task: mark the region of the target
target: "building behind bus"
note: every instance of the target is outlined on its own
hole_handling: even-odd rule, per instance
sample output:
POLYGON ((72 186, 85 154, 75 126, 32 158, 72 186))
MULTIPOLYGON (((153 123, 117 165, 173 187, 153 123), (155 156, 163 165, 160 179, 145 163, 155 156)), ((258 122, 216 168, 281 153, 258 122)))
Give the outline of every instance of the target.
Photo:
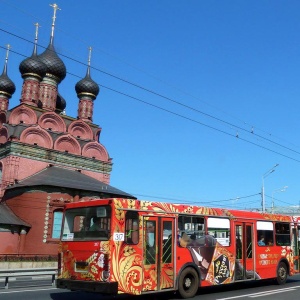
MULTIPOLYGON (((93 117, 94 101, 98 101, 99 85, 91 78, 90 65, 91 50, 86 56, 89 57, 85 76, 74 85, 75 90, 67 96, 71 99, 78 95, 78 115, 73 117, 65 114, 67 102, 59 92, 59 85, 66 77, 66 66, 54 49, 54 29, 50 35, 50 41, 47 48, 39 53, 37 46, 37 25, 33 53, 20 62, 19 68, 23 82, 20 95, 14 95, 16 87, 8 72, 10 50, 8 48, 0 81, 0 173, 1 177, 0 198, 0 258, 3 262, 2 266, 7 266, 7 261, 57 260, 57 252, 61 228, 63 206, 67 203, 110 197, 120 197, 136 198, 131 195, 110 185, 110 174, 112 170, 112 161, 105 146, 100 142, 101 127, 93 123, 93 117), (20 98, 20 104, 9 109, 9 101, 12 96, 20 98)), ((55 14, 58 6, 53 5, 55 14)), ((14 69, 12 74, 17 74, 14 69)), ((34 27, 32 31, 34 37, 34 27)))

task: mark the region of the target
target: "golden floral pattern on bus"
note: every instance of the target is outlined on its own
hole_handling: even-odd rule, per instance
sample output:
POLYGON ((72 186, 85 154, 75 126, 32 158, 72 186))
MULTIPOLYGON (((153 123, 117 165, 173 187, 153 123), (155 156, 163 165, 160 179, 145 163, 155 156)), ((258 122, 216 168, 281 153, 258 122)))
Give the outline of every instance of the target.
POLYGON ((264 214, 262 215, 266 218, 265 219, 272 221, 290 222, 290 216, 279 215, 273 214, 264 214))
POLYGON ((222 209, 223 215, 229 217, 234 218, 234 215, 231 213, 233 212, 231 212, 226 209, 222 209))
POLYGON ((207 207, 200 207, 199 209, 195 211, 195 215, 196 214, 202 215, 200 214, 207 215, 216 215, 214 216, 218 215, 218 213, 216 209, 207 207))
POLYGON ((125 293, 140 294, 140 290, 139 288, 141 284, 142 274, 142 259, 140 255, 137 255, 136 251, 131 247, 127 245, 124 248, 124 243, 116 242, 115 247, 111 254, 111 263, 112 267, 111 274, 111 281, 117 281, 119 286, 119 290, 125 293))
POLYGON ((157 282, 157 274, 156 270, 151 267, 150 268, 145 266, 144 273, 143 287, 143 291, 154 290, 155 290, 157 282))
MULTIPOLYGON (((118 289, 124 293, 136 294, 137 295, 141 293, 142 275, 142 258, 141 253, 137 253, 136 249, 129 245, 121 241, 114 241, 114 247, 111 247, 111 265, 112 267, 110 275, 110 281, 118 281, 118 289)), ((116 220, 112 220, 114 225, 112 229, 113 232, 125 232, 125 210, 123 209, 134 208, 136 207, 138 201, 134 200, 120 199, 116 199, 114 203, 115 203, 115 216, 116 220)), ((138 250, 141 248, 141 238, 139 238, 138 250)), ((139 224, 139 228, 140 228, 142 224, 139 224)))
POLYGON ((169 288, 173 287, 174 277, 174 270, 172 265, 170 264, 171 265, 167 268, 164 268, 162 274, 161 279, 160 277, 161 283, 161 288, 169 288))
MULTIPOLYGON (((135 294, 137 295, 141 294, 142 285, 144 291, 149 290, 155 290, 157 283, 157 273, 153 266, 144 265, 142 254, 142 218, 140 218, 139 227, 139 244, 133 247, 122 242, 114 241, 114 247, 111 248, 111 265, 112 267, 110 277, 110 281, 117 281, 119 290, 125 293, 135 294)), ((115 204, 115 218, 119 221, 111 223, 116 227, 112 228, 113 232, 125 232, 124 212, 128 209, 139 208, 139 201, 129 201, 125 199, 116 199, 115 204)), ((166 267, 160 276, 161 288, 173 287, 174 277, 174 273, 173 266, 166 267)), ((141 207, 146 210, 157 211, 166 210, 169 212, 175 212, 179 209, 171 204, 159 206, 161 204, 145 201, 141 203, 141 207)), ((145 219, 149 219, 146 216, 145 219)))
POLYGON ((292 276, 295 272, 294 267, 294 259, 293 252, 290 246, 282 246, 281 255, 281 256, 286 258, 288 261, 291 267, 290 270, 292 276))
POLYGON ((125 217, 125 212, 124 212, 122 203, 120 199, 116 199, 114 203, 115 203, 115 213, 116 219, 120 221, 124 221, 125 217))
POLYGON ((183 213, 197 214, 208 215, 217 215, 219 214, 217 210, 213 208, 207 207, 191 206, 178 204, 164 203, 157 202, 141 201, 140 205, 142 210, 146 210, 155 212, 176 213, 180 212, 183 213))
MULTIPOLYGON (((166 289, 175 289, 174 285, 178 270, 174 269, 174 260, 182 266, 193 261, 199 268, 203 286, 225 284, 237 280, 240 271, 244 277, 244 269, 254 278, 266 278, 271 275, 264 275, 272 269, 275 275, 277 265, 280 258, 288 261, 291 276, 294 272, 294 259, 292 250, 294 246, 269 247, 258 247, 255 258, 251 256, 246 262, 252 262, 245 265, 232 254, 236 252, 234 240, 224 246, 219 242, 208 245, 197 246, 181 247, 174 243, 174 236, 172 241, 176 255, 171 263, 162 263, 162 258, 158 254, 155 262, 147 264, 146 259, 147 223, 159 224, 157 216, 168 221, 172 219, 172 230, 179 213, 194 215, 227 217, 232 220, 244 217, 244 213, 239 211, 189 205, 184 205, 127 199, 114 199, 112 206, 111 226, 110 230, 111 234, 109 241, 87 241, 93 244, 92 252, 87 253, 87 249, 83 250, 78 249, 71 251, 67 242, 59 246, 63 256, 63 271, 62 278, 71 278, 75 280, 118 282, 118 292, 139 295, 144 291, 156 291, 166 289), (138 226, 138 245, 130 245, 126 239, 118 240, 114 238, 114 234, 126 234, 125 216, 128 210, 136 211, 139 219, 138 226), (77 268, 84 267, 86 262, 88 266, 84 272, 76 270, 78 256, 83 257, 77 268), (158 273, 157 263, 161 263, 161 268, 158 273)), ((264 215, 251 213, 253 219, 257 218, 275 221, 289 222, 291 217, 265 214, 264 215)), ((163 248, 156 249, 156 253, 161 253, 163 248)), ((231 237, 235 238, 234 230, 231 237)), ((231 221, 232 227, 236 222, 231 221)))
POLYGON ((62 278, 67 278, 71 277, 72 273, 71 275, 70 270, 72 270, 74 265, 75 265, 75 260, 73 255, 71 251, 68 250, 68 245, 64 244, 65 245, 60 248, 62 248, 62 252, 64 253, 63 257, 64 261, 64 267, 62 275, 62 278))

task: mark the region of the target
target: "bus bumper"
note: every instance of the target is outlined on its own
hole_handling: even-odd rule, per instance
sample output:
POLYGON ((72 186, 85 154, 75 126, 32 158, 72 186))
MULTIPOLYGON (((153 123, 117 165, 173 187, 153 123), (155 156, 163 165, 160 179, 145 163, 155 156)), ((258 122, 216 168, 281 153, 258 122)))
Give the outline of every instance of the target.
POLYGON ((99 293, 104 294, 117 294, 118 292, 118 282, 107 282, 85 281, 74 280, 64 279, 57 279, 56 282, 56 286, 57 288, 66 289, 74 291, 82 291, 99 293))

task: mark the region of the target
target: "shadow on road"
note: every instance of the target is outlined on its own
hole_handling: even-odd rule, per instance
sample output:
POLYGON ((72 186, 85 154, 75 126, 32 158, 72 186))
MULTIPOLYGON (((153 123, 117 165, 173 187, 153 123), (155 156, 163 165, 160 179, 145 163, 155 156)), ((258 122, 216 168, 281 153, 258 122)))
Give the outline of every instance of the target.
MULTIPOLYGON (((56 300, 80 300, 84 299, 91 300, 125 300, 134 298, 136 300, 169 300, 167 299, 174 300, 181 299, 177 293, 171 292, 160 293, 156 293, 145 295, 137 296, 127 295, 123 294, 114 296, 109 296, 101 295, 99 298, 99 294, 80 292, 71 292, 63 290, 60 292, 56 290, 56 292, 51 294, 51 299, 56 300)), ((259 280, 261 281, 242 282, 226 285, 206 287, 199 289, 197 296, 220 293, 246 289, 250 294, 252 289, 254 294, 256 291, 257 287, 271 286, 275 285, 275 280, 259 280)), ((300 278, 289 278, 286 283, 300 282, 300 278)))

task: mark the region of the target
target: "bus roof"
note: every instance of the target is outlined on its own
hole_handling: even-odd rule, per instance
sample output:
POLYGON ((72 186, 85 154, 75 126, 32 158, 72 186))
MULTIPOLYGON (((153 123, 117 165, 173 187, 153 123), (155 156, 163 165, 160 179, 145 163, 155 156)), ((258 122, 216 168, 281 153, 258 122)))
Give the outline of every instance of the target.
POLYGON ((215 208, 204 206, 199 206, 182 204, 178 204, 159 202, 155 202, 143 200, 122 198, 109 198, 107 199, 95 199, 83 202, 75 202, 66 204, 66 208, 86 207, 91 206, 108 205, 113 203, 122 210, 134 210, 147 213, 155 214, 159 214, 163 213, 177 215, 175 214, 197 215, 201 215, 219 217, 246 219, 253 219, 269 221, 296 222, 300 222, 300 217, 293 217, 288 215, 264 213, 263 212, 242 210, 237 210, 222 208, 215 208))

